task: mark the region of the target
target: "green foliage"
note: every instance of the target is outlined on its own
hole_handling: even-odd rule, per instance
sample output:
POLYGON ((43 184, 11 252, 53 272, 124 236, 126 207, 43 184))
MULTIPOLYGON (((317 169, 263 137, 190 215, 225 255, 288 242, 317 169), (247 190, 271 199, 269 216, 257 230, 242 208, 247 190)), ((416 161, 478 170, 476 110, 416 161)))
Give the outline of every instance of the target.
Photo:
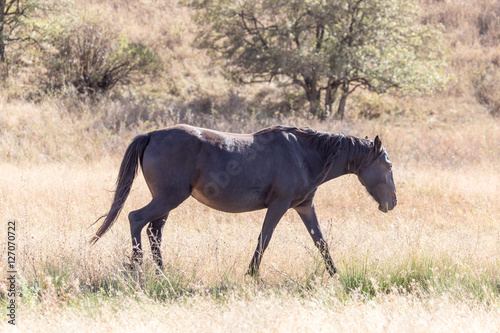
POLYGON ((232 78, 242 82, 258 82, 276 80, 301 87, 304 91, 314 113, 330 111, 339 91, 341 95, 338 112, 342 115, 347 96, 360 86, 379 93, 397 90, 403 93, 418 92, 428 93, 440 88, 446 81, 441 43, 441 33, 436 27, 418 23, 419 9, 415 1, 407 0, 384 1, 380 0, 295 0, 291 1, 245 0, 234 1, 224 0, 207 0, 197 5, 201 10, 197 21, 209 25, 199 36, 200 46, 212 50, 227 62, 232 78), (321 102, 325 103, 323 109, 319 111, 321 102))
POLYGON ((48 80, 47 85, 51 90, 60 90, 68 86, 74 87, 78 93, 92 95, 108 91, 118 84, 126 85, 132 82, 137 83, 140 79, 141 75, 150 74, 160 69, 160 63, 156 54, 145 45, 129 41, 127 37, 120 35, 114 27, 95 16, 84 16, 75 18, 63 19, 47 22, 47 42, 52 46, 52 50, 46 58, 46 64, 48 80))
POLYGON ((49 10, 53 5, 44 0, 0 0, 0 77, 5 78, 8 76, 10 68, 14 64, 18 63, 25 54, 25 51, 28 46, 37 45, 41 38, 38 32, 36 22, 37 13, 49 10))

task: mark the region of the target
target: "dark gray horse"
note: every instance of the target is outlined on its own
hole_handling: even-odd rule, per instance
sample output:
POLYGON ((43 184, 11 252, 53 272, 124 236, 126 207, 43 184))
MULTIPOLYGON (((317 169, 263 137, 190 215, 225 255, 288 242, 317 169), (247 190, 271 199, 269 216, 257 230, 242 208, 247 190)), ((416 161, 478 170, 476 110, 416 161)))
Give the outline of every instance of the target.
POLYGON ((174 209, 191 195, 203 204, 218 210, 235 213, 268 208, 254 255, 250 264, 248 274, 257 276, 261 259, 276 226, 286 211, 291 208, 296 210, 325 260, 327 270, 332 276, 337 272, 329 252, 328 246, 318 223, 313 200, 319 185, 344 174, 356 174, 371 195, 378 203, 381 211, 386 212, 395 208, 397 201, 390 160, 378 137, 374 141, 343 135, 335 135, 303 128, 277 126, 268 128, 252 134, 232 134, 184 125, 180 125, 137 136, 127 148, 120 169, 112 206, 91 242, 95 243, 111 227, 121 210, 129 193, 140 163, 144 177, 152 195, 152 201, 144 207, 129 214, 129 218, 133 248, 132 261, 142 262, 141 230, 149 223, 147 230, 153 256, 159 268, 163 266, 160 249, 163 227, 170 211, 174 209))

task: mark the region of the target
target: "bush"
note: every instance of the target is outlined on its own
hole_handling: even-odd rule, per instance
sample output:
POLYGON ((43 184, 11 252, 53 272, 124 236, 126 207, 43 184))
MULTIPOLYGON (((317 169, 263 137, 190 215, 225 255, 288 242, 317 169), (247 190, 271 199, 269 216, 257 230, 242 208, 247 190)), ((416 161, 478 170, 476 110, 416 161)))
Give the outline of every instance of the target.
POLYGON ((491 63, 478 70, 473 79, 475 97, 479 102, 487 108, 491 115, 496 116, 500 116, 500 97, 498 93, 500 89, 500 67, 491 63))
POLYGON ((48 33, 48 38, 52 51, 47 58, 47 84, 50 90, 58 91, 68 86, 74 87, 78 93, 90 95, 108 91, 118 84, 124 85, 139 81, 142 75, 157 71, 161 66, 155 53, 146 46, 138 43, 130 42, 127 37, 121 35, 111 25, 93 17, 85 17, 61 24, 48 33))

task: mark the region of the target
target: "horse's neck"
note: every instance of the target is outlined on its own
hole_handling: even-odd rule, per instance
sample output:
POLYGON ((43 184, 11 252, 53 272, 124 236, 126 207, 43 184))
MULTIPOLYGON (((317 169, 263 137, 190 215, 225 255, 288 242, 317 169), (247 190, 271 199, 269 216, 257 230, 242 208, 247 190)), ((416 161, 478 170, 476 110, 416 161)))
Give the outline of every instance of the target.
POLYGON ((325 178, 323 182, 333 179, 346 174, 357 174, 362 166, 366 161, 366 159, 371 157, 369 148, 359 149, 360 142, 356 142, 356 147, 350 146, 346 149, 342 149, 339 155, 334 158, 333 164, 325 178))
POLYGON ((326 182, 330 180, 346 174, 353 173, 352 170, 349 170, 349 163, 347 158, 347 154, 343 153, 340 155, 334 160, 332 165, 326 176, 322 182, 322 183, 326 182))

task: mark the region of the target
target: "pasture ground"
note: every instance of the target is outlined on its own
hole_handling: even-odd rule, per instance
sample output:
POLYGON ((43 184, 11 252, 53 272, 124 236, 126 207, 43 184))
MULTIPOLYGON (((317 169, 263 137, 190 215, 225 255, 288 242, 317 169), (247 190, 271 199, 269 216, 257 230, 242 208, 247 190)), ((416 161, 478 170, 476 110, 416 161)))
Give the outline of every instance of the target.
MULTIPOLYGON (((20 331, 151 331, 341 331, 498 331, 500 327, 500 175, 500 122, 486 114, 416 122, 378 120, 369 122, 361 120, 316 124, 314 128, 363 136, 380 134, 393 162, 399 203, 394 211, 384 215, 354 176, 341 177, 320 187, 316 202, 321 223, 340 273, 337 279, 329 278, 316 249, 296 213, 291 211, 285 215, 274 234, 261 266, 262 280, 256 281, 244 276, 254 249, 265 211, 240 214, 221 213, 190 199, 172 212, 166 225, 162 249, 167 266, 162 275, 156 275, 150 257, 145 258, 144 280, 122 267, 131 253, 127 213, 147 203, 151 197, 140 173, 122 213, 113 228, 92 248, 86 243, 97 226, 88 226, 109 209, 114 183, 125 146, 139 129, 112 134, 90 130, 90 118, 78 117, 44 106, 8 104, 0 119, 1 125, 13 128, 2 136, 2 161, 0 165, 0 210, 4 224, 1 239, 2 257, 6 257, 7 220, 16 219, 18 287, 16 322, 20 331), (47 107, 42 113, 31 109, 47 107)), ((1 302, 0 330, 11 329, 6 316, 8 282, 4 278, 0 282, 1 302)), ((285 124, 305 125, 306 120, 289 119, 285 124)))

